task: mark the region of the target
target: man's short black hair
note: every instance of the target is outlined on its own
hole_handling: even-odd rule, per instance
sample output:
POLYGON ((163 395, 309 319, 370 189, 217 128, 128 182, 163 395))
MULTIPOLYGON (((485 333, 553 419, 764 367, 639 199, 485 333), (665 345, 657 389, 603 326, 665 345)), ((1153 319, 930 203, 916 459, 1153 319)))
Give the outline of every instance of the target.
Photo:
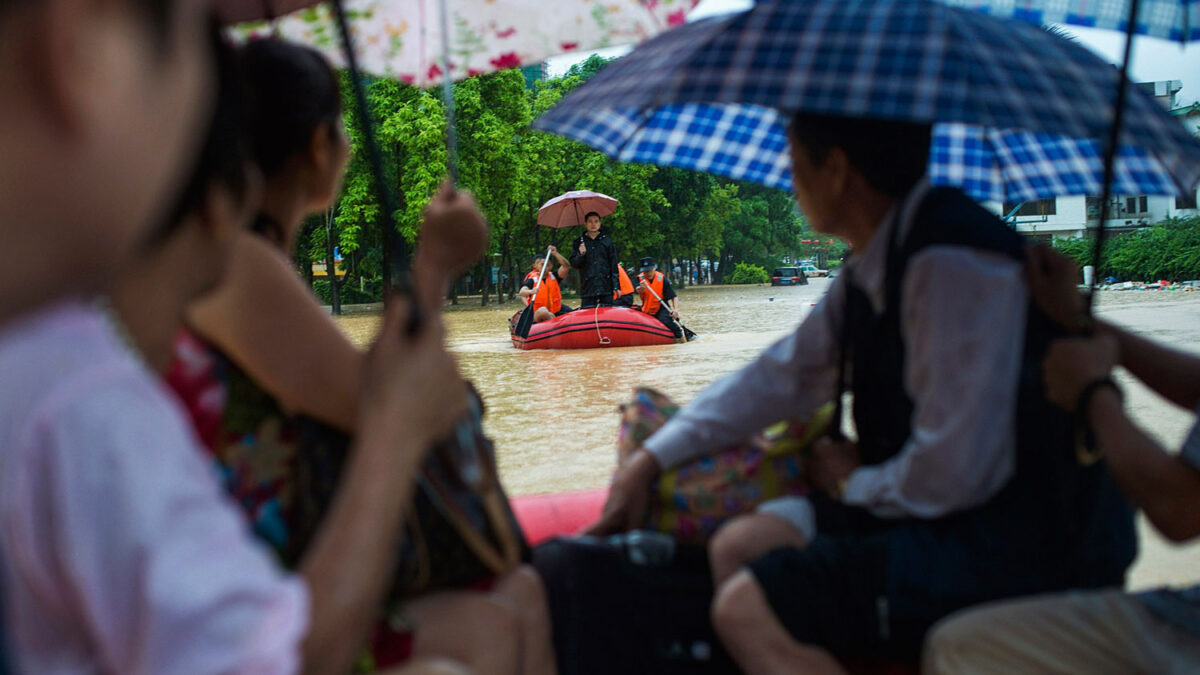
POLYGON ((593 216, 594 216, 598 219, 602 218, 601 217, 598 213, 599 212, 592 211, 585 214, 584 220, 585 222, 593 216))
POLYGON ((539 260, 543 260, 547 257, 545 253, 535 253, 532 258, 532 262, 535 263, 539 260))
POLYGON ((832 148, 841 148, 847 155, 852 166, 861 173, 871 186, 890 197, 902 198, 925 173, 928 162, 932 125, 927 123, 916 123, 887 120, 827 116, 798 113, 792 117, 788 129, 789 142, 801 147, 816 166, 822 164, 832 148))

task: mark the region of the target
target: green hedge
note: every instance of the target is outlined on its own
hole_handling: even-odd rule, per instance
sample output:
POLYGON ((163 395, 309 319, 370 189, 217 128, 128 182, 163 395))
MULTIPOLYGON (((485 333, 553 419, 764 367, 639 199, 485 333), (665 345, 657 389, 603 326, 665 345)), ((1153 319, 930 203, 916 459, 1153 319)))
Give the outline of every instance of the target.
POLYGON ((742 263, 738 263, 729 277, 726 283, 733 284, 761 284, 769 281, 770 277, 765 268, 757 265, 742 263))
MULTIPOLYGON (((1096 272, 1104 277, 1112 276, 1121 281, 1154 281, 1161 280, 1180 281, 1200 279, 1200 217, 1169 219, 1153 226, 1132 232, 1113 235, 1106 241, 1103 268, 1096 272)), ((1055 240, 1054 246, 1057 250, 1074 259, 1081 267, 1092 264, 1094 247, 1091 237, 1055 240)))

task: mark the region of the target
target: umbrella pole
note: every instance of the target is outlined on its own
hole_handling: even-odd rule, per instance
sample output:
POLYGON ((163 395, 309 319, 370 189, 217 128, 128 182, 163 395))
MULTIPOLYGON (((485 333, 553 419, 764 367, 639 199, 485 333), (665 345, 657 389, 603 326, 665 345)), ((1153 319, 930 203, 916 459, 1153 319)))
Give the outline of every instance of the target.
POLYGON ((1108 203, 1111 198, 1115 172, 1115 163, 1123 121, 1128 84, 1128 75, 1134 31, 1138 14, 1139 0, 1130 0, 1126 31, 1126 38, 1115 98, 1113 120, 1103 156, 1103 182, 1098 225, 1094 241, 1093 264, 1094 272, 1090 288, 1085 301, 1085 311, 1089 317, 1093 314, 1095 293, 1097 281, 1102 275, 1103 251, 1108 232, 1106 226, 1108 203))
POLYGON ((442 56, 443 78, 442 87, 446 121, 447 169, 452 182, 457 186, 459 179, 457 161, 457 148, 454 99, 450 60, 450 54, 449 13, 447 7, 447 0, 440 0, 440 17, 442 33, 442 56))
MULTIPOLYGON (((363 84, 363 78, 358 66, 344 7, 343 0, 331 0, 346 59, 350 83, 358 110, 358 117, 374 178, 377 197, 381 211, 380 216, 385 253, 383 261, 385 282, 389 290, 411 295, 413 288, 406 242, 400 237, 394 221, 396 206, 395 196, 386 181, 382 156, 375 134, 374 126, 363 84)), ((419 308, 414 304, 411 311, 408 327, 410 332, 415 332, 420 326, 419 308)))

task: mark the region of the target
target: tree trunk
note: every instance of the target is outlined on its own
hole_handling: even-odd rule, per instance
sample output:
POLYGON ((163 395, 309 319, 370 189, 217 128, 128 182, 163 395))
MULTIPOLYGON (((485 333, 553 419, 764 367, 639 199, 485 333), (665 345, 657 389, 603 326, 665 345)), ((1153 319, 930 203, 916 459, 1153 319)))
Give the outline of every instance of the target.
POLYGON ((461 277, 454 280, 451 286, 450 291, 450 299, 452 305, 458 305, 458 287, 461 280, 461 277))
POLYGON ((333 232, 334 212, 331 208, 326 215, 326 244, 325 249, 326 275, 329 282, 332 315, 341 315, 340 288, 336 273, 335 250, 333 232))
POLYGON ((480 265, 483 273, 481 277, 481 306, 486 307, 488 303, 489 287, 491 268, 489 259, 485 252, 484 257, 480 265))
POLYGON ((510 244, 510 232, 506 232, 500 243, 500 267, 497 288, 498 302, 502 305, 505 301, 502 291, 509 290, 510 300, 511 298, 511 290, 505 288, 505 272, 511 265, 510 244))

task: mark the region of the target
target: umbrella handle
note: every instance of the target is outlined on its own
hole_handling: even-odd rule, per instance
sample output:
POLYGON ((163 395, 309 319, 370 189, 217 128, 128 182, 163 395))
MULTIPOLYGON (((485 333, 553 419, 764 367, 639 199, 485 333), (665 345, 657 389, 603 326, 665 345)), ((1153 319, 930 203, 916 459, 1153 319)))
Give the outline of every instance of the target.
MULTIPOLYGON (((397 208, 394 195, 385 178, 382 154, 374 132, 374 127, 353 45, 353 39, 349 29, 343 0, 331 0, 346 59, 350 82, 358 109, 363 136, 374 178, 377 198, 381 209, 380 217, 385 246, 384 265, 385 283, 392 289, 412 296, 413 285, 407 252, 407 245, 397 232, 393 216, 397 208)), ((407 326, 408 333, 416 333, 421 323, 419 305, 413 303, 407 326)))
POLYGON ((455 105, 450 64, 449 35, 449 13, 447 7, 447 0, 440 0, 440 16, 442 35, 442 45, 443 77, 442 88, 446 119, 446 125, 447 167, 452 183, 457 186, 459 181, 459 177, 457 161, 457 145, 455 105))
POLYGON ((548 247, 545 257, 544 263, 535 285, 534 292, 530 299, 530 304, 532 304, 537 295, 550 259, 550 253, 551 247, 548 247))

